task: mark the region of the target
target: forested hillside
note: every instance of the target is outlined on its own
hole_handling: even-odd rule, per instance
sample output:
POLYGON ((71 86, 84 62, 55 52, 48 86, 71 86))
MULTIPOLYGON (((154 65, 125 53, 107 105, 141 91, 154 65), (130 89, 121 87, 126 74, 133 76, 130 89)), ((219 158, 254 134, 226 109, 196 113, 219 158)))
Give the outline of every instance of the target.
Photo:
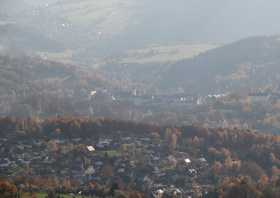
POLYGON ((280 41, 278 36, 271 37, 255 37, 244 39, 234 43, 210 50, 195 57, 184 61, 179 62, 170 66, 170 69, 163 74, 162 79, 159 84, 163 87, 182 87, 191 92, 201 92, 199 91, 209 92, 242 90, 243 89, 247 90, 269 86, 277 87, 279 79, 280 71, 278 66, 280 61, 280 41))
POLYGON ((109 88, 113 86, 113 84, 105 79, 100 71, 94 70, 85 70, 81 67, 74 65, 60 63, 26 55, 18 51, 4 50, 0 55, 0 109, 2 115, 7 115, 30 116, 40 112, 44 115, 55 114, 59 114, 62 112, 73 112, 75 102, 81 98, 86 98, 92 89, 99 87, 105 87, 109 88))

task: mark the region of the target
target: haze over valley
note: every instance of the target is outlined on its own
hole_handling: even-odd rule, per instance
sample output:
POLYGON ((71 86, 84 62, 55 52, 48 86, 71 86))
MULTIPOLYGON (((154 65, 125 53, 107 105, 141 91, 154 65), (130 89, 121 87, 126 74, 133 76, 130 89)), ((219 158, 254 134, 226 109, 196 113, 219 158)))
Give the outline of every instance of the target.
POLYGON ((7 198, 231 198, 280 198, 280 168, 280 26, 278 22, 280 2, 275 0, 215 0, 209 1, 193 0, 0 0, 0 197, 7 198))

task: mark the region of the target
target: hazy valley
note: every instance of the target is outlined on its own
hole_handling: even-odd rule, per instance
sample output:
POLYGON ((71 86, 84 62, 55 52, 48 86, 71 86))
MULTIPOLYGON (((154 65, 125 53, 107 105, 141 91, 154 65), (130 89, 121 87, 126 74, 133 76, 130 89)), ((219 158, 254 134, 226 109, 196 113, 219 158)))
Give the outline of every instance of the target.
POLYGON ((150 1, 122 0, 21 0, 1 0, 0 5, 0 198, 11 198, 181 198, 279 198, 280 168, 280 83, 280 27, 277 23, 279 3, 275 0, 268 3, 261 0, 233 1, 214 0, 210 2, 199 0, 150 1))

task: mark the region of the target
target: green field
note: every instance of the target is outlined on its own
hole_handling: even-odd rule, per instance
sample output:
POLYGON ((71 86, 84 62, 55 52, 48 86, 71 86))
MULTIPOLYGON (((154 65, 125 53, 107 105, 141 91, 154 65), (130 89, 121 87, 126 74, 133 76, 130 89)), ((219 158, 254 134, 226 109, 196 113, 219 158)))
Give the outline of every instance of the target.
POLYGON ((179 45, 173 44, 175 45, 159 46, 153 46, 141 49, 137 49, 128 51, 126 55, 127 56, 122 57, 121 62, 126 63, 137 63, 141 64, 150 63, 162 63, 175 62, 186 59, 191 58, 197 55, 206 51, 217 47, 217 45, 213 44, 177 44, 179 45))

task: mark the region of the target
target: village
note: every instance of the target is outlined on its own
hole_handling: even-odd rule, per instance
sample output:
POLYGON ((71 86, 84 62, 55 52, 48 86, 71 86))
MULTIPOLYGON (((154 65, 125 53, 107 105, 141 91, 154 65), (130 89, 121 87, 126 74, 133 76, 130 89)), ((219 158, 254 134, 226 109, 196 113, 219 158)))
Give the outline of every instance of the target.
POLYGON ((280 126, 279 114, 277 110, 280 108, 280 95, 278 91, 255 90, 248 93, 225 93, 202 95, 189 94, 180 91, 174 93, 153 95, 141 93, 135 90, 131 93, 127 92, 124 93, 107 90, 94 90, 90 96, 88 103, 89 108, 84 109, 84 114, 93 116, 110 117, 114 119, 137 121, 148 123, 186 125, 193 124, 202 125, 208 128, 228 128, 251 129, 261 131, 265 131, 273 133, 278 133, 280 126))
MULTIPOLYGON (((99 137, 98 139, 84 139, 80 138, 68 139, 24 139, 19 136, 9 136, 0 138, 0 176, 12 178, 23 176, 30 178, 37 177, 47 177, 58 178, 59 180, 68 179, 75 181, 79 184, 80 193, 87 193, 94 196, 94 187, 87 189, 90 184, 95 183, 103 185, 107 185, 116 182, 120 188, 124 188, 131 187, 145 193, 147 197, 160 197, 164 194, 168 194, 178 197, 200 197, 211 189, 211 176, 209 172, 209 165, 206 158, 202 156, 198 158, 177 149, 171 153, 168 151, 166 143, 155 137, 147 137, 124 135, 120 132, 116 132, 114 136, 99 137)), ((36 191, 45 190, 34 184, 31 189, 36 191)), ((31 187, 24 184, 19 184, 20 188, 27 190, 31 187)))

